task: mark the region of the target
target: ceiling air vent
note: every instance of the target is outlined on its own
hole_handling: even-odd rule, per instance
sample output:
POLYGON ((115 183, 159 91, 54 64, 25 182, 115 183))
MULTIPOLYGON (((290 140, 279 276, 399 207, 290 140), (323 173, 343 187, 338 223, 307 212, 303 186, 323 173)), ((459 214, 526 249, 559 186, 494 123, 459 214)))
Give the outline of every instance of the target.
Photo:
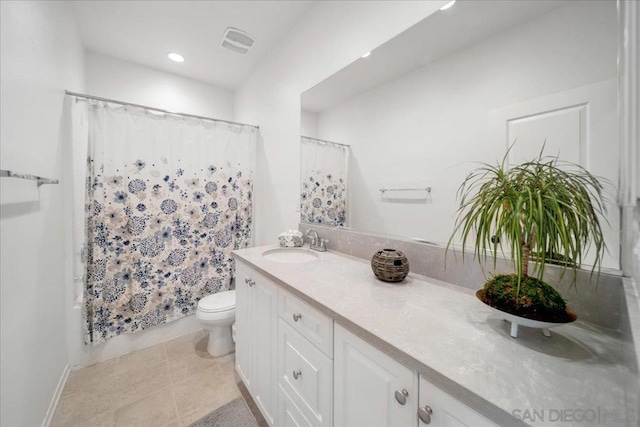
POLYGON ((255 41, 254 37, 245 32, 235 28, 230 27, 225 30, 220 46, 226 49, 236 53, 242 54, 246 54, 250 49, 253 45, 255 41))

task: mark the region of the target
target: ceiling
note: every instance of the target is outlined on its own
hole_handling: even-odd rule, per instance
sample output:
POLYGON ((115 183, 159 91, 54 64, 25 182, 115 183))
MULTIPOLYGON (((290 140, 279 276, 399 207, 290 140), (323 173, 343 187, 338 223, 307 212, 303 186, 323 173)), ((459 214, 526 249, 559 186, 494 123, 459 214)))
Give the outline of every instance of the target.
POLYGON ((342 70, 302 94, 302 109, 311 112, 321 112, 361 93, 406 74, 500 32, 557 8, 568 4, 573 1, 543 0, 495 1, 459 0, 450 8, 433 14, 373 51, 369 57, 359 59, 342 70))
POLYGON ((315 1, 76 1, 75 6, 85 50, 103 54, 232 89, 241 84, 250 74, 257 64, 296 24, 301 16, 310 9, 315 1), (226 27, 234 27, 244 31, 256 38, 255 44, 246 55, 237 54, 218 47, 226 27), (187 59, 182 63, 175 63, 167 58, 168 51, 176 51, 187 59))

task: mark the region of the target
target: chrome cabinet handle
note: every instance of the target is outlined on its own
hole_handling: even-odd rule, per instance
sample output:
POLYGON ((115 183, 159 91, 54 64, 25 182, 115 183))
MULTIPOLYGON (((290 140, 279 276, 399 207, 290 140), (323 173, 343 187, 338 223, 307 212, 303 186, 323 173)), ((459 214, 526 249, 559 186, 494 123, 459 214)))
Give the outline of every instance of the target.
POLYGON ((407 401, 407 397, 410 395, 406 389, 402 389, 402 391, 396 391, 395 393, 395 397, 397 401, 400 405, 405 405, 407 401))
POLYGON ((418 416, 421 421, 425 424, 430 424, 431 420, 431 416, 433 413, 433 411, 431 407, 427 405, 423 408, 419 408, 418 412, 418 416))
POLYGON ((293 375, 294 379, 296 379, 297 380, 302 374, 300 370, 295 370, 294 372, 293 370, 293 375))
POLYGON ((293 318, 294 322, 298 322, 302 317, 302 315, 298 313, 294 313, 293 316, 293 318))
POLYGON ((250 280, 249 278, 245 278, 244 280, 246 285, 247 284, 251 281, 250 280))
POLYGON ((250 287, 253 287, 255 285, 255 281, 251 279, 250 278, 248 283, 250 287))

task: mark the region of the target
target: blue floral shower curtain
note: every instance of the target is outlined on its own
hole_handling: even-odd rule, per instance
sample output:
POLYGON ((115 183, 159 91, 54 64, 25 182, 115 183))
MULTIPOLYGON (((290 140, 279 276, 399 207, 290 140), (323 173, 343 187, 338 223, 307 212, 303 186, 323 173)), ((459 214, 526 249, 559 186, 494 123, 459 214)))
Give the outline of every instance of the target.
POLYGON ((160 114, 139 108, 114 106, 97 101, 86 101, 88 137, 85 234, 86 274, 84 292, 86 323, 85 343, 99 344, 119 334, 137 332, 194 313, 200 298, 229 288, 234 266, 230 251, 250 245, 252 226, 252 181, 257 130, 253 127, 160 114))
POLYGON ((348 226, 347 201, 347 186, 349 155, 349 146, 308 137, 301 136, 301 175, 300 218, 301 222, 326 224, 332 226, 348 226))

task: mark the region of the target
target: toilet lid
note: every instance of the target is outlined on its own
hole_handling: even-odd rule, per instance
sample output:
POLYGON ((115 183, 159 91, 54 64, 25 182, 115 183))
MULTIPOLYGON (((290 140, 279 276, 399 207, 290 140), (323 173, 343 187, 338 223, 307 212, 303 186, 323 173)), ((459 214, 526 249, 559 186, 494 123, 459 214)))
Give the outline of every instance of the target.
POLYGON ((230 310, 235 308, 236 302, 236 293, 234 289, 230 291, 225 291, 210 295, 203 298, 198 302, 198 310, 205 312, 217 312, 230 310))

